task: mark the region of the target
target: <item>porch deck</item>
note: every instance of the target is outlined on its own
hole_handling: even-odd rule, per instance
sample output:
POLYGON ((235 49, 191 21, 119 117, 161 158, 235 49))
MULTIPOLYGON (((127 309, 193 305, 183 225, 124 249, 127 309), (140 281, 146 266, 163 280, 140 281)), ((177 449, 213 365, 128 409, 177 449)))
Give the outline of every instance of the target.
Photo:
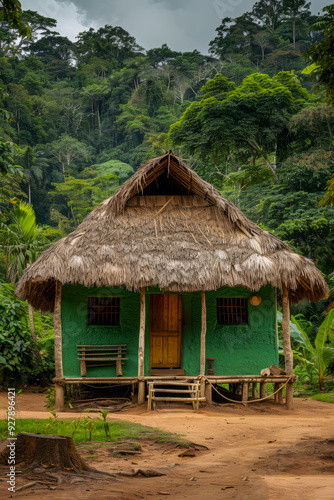
POLYGON ((133 391, 138 387, 138 403, 143 404, 145 400, 146 387, 149 382, 168 381, 175 381, 184 382, 195 381, 200 382, 201 388, 201 396, 205 398, 207 404, 212 404, 212 392, 214 384, 242 384, 242 402, 245 406, 249 401, 249 394, 250 384, 252 384, 252 398, 256 397, 258 383, 259 385, 259 400, 266 398, 266 384, 274 384, 275 401, 280 404, 284 404, 283 393, 283 388, 286 387, 286 394, 285 403, 288 409, 291 409, 293 405, 293 383, 297 380, 297 376, 281 375, 272 376, 250 375, 238 375, 228 376, 208 375, 180 376, 176 375, 166 376, 154 376, 135 377, 72 377, 54 378, 53 381, 56 386, 56 407, 57 411, 61 411, 64 405, 64 393, 65 385, 76 384, 82 384, 97 385, 101 384, 120 385, 133 385, 133 391))

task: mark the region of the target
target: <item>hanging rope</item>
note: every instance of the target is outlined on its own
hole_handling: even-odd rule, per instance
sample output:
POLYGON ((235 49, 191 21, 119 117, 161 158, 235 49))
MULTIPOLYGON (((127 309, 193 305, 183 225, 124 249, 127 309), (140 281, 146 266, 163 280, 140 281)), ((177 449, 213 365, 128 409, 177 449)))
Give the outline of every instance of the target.
POLYGON ((292 380, 292 376, 288 377, 290 378, 274 392, 262 398, 253 400, 241 401, 233 400, 224 395, 216 389, 216 388, 207 377, 203 376, 202 375, 201 380, 204 380, 209 383, 214 390, 223 398, 233 403, 245 404, 246 403, 248 404, 262 401, 267 399, 278 393, 281 390, 292 380))

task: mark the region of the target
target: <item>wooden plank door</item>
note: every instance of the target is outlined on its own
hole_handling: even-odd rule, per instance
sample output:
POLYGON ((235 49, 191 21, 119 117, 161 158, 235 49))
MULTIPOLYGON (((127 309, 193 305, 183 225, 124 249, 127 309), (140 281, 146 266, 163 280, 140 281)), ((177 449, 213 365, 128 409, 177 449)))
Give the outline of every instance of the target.
POLYGON ((155 294, 150 296, 150 368, 181 368, 181 346, 182 324, 182 300, 181 295, 165 294, 155 294))

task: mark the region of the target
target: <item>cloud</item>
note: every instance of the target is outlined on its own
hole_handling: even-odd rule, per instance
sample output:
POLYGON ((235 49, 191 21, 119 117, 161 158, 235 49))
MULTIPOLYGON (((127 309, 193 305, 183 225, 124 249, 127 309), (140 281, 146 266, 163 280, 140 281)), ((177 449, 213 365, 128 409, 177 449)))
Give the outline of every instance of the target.
POLYGON ((121 26, 134 36, 139 44, 147 49, 160 46, 166 42, 173 50, 190 51, 196 49, 203 52, 207 51, 208 43, 214 36, 215 27, 219 25, 220 21, 214 8, 213 2, 208 4, 202 0, 185 0, 181 2, 177 0, 100 0, 93 2, 89 0, 57 0, 59 5, 64 7, 75 6, 81 24, 86 27, 96 24, 101 25, 108 24, 121 26))
MULTIPOLYGON (((90 27, 97 28, 106 24, 122 27, 136 38, 138 44, 147 49, 158 47, 165 43, 173 50, 182 51, 192 51, 196 49, 203 53, 207 53, 209 43, 216 35, 215 29, 219 26, 223 17, 236 17, 247 11, 250 11, 256 0, 21 0, 23 9, 37 10, 41 15, 55 18, 58 22, 58 31, 73 40, 79 32, 86 30, 90 27)), ((316 14, 329 2, 325 0, 315 0, 311 6, 312 12, 316 14)))

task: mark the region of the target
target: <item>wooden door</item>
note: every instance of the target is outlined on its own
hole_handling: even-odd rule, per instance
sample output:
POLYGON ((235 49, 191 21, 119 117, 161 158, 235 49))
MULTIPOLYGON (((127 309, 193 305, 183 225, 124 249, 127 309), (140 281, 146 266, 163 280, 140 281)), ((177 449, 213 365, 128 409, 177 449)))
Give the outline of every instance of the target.
POLYGON ((181 345, 182 323, 182 300, 181 295, 163 294, 155 294, 150 296, 150 368, 181 368, 181 345))

